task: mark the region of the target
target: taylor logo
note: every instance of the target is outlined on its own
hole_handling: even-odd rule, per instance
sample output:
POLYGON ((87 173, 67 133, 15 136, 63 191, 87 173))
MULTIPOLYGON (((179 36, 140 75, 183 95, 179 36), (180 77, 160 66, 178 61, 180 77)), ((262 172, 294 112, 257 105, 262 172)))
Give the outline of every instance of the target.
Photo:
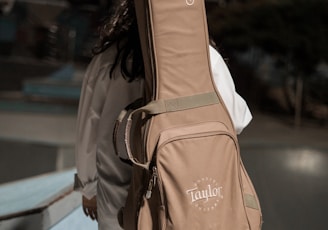
POLYGON ((193 5, 195 1, 196 0, 186 0, 186 4, 189 6, 193 5))
POLYGON ((193 205, 201 211, 207 212, 210 211, 214 210, 219 204, 220 200, 224 199, 223 198, 223 187, 218 184, 214 179, 206 177, 199 180, 194 183, 194 187, 190 189, 186 190, 186 194, 190 197, 188 197, 192 205, 193 205))

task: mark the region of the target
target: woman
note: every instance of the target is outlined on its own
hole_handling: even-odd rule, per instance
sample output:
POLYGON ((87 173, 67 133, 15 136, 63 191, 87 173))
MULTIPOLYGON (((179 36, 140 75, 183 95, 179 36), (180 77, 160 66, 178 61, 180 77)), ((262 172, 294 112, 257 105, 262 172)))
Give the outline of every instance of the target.
MULTIPOLYGON (((75 188, 83 193, 83 208, 86 215, 98 220, 99 229, 113 230, 120 229, 117 219, 117 214, 120 208, 124 205, 130 181, 131 167, 120 160, 115 154, 111 139, 115 121, 120 111, 127 105, 143 94, 143 81, 142 77, 144 72, 133 1, 122 0, 111 18, 105 22, 101 30, 99 43, 95 50, 95 55, 87 70, 83 84, 78 114, 77 129, 76 157, 77 171, 75 188)), ((244 100, 236 93, 232 78, 221 56, 214 48, 210 47, 210 58, 214 80, 230 114, 237 133, 241 132, 244 127, 249 123, 252 117, 244 100)))

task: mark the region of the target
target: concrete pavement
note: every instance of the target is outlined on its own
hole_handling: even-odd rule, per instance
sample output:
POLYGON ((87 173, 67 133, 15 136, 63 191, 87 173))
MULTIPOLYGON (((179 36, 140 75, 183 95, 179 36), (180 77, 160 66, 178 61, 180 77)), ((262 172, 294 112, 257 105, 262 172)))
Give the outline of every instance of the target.
POLYGON ((291 117, 285 117, 277 116, 256 111, 253 111, 253 119, 249 125, 242 133, 239 137, 239 141, 241 146, 255 146, 253 147, 264 145, 269 146, 273 146, 277 145, 281 146, 308 147, 312 147, 321 148, 326 150, 328 155, 328 126, 320 126, 319 122, 311 121, 303 118, 303 124, 297 128, 293 126, 293 122, 291 117))
POLYGON ((244 131, 239 137, 241 149, 241 154, 246 168, 258 193, 262 209, 264 223, 263 230, 319 230, 327 229, 327 216, 326 211, 328 207, 328 129, 312 122, 305 121, 301 127, 295 128, 289 120, 255 112, 253 122, 244 131))

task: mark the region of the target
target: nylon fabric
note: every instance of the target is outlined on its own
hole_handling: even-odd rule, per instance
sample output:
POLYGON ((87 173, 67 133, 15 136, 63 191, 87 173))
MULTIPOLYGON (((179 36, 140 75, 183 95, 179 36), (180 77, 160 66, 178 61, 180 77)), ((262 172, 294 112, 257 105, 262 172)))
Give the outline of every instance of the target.
POLYGON ((127 230, 147 229, 160 230, 205 229, 244 230, 259 230, 261 226, 261 212, 259 202, 253 186, 242 163, 236 131, 227 107, 222 99, 211 70, 209 58, 210 54, 204 1, 194 1, 188 5, 186 1, 166 0, 148 0, 140 1, 135 0, 139 27, 144 29, 139 31, 144 55, 149 59, 145 67, 152 71, 146 71, 145 81, 147 85, 153 86, 149 105, 131 112, 126 129, 126 137, 125 141, 129 157, 135 165, 132 176, 132 182, 123 212, 123 227, 127 230), (140 143, 142 147, 137 150, 130 147, 130 130, 133 114, 145 112, 140 143), (218 103, 199 104, 191 99, 191 95, 201 95, 210 92, 215 92, 218 103))

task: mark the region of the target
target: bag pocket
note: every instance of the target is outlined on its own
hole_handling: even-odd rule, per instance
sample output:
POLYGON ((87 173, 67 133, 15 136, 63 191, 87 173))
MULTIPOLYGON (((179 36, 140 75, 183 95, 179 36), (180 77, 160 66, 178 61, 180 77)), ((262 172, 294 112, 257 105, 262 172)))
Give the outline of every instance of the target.
POLYGON ((166 208, 159 222, 168 229, 172 229, 176 230, 183 229, 208 229, 241 230, 252 229, 249 222, 244 203, 244 197, 240 173, 240 160, 239 149, 234 135, 230 134, 224 124, 219 122, 206 122, 198 124, 170 129, 161 133, 156 150, 156 163, 158 178, 158 186, 162 205, 166 208))

